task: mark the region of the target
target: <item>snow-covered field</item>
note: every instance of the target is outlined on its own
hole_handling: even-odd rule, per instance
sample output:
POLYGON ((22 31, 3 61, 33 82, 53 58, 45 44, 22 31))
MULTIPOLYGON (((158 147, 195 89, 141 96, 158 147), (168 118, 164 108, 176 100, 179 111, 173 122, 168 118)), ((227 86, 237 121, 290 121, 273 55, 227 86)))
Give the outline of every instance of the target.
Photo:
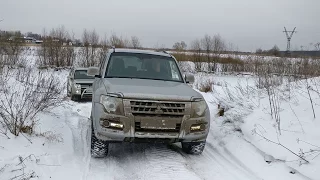
MULTIPOLYGON (((108 157, 104 159, 95 159, 90 157, 90 136, 91 130, 89 119, 91 108, 91 102, 73 102, 69 98, 65 98, 62 105, 41 113, 37 116, 38 122, 34 135, 24 134, 16 137, 8 133, 8 137, 0 133, 0 180, 13 179, 21 179, 32 176, 36 179, 78 180, 121 179, 181 179, 254 180, 258 179, 271 180, 277 179, 281 180, 320 179, 320 130, 320 97, 318 89, 320 89, 320 79, 316 78, 309 82, 310 97, 312 97, 316 118, 314 118, 307 87, 304 80, 298 83, 291 83, 290 94, 285 84, 276 89, 280 100, 281 135, 277 133, 275 121, 270 114, 269 99, 265 91, 257 89, 256 84, 257 79, 252 76, 218 75, 198 73, 195 77, 194 89, 207 82, 213 82, 213 92, 202 93, 209 105, 212 116, 210 133, 203 154, 198 156, 188 155, 182 152, 178 143, 169 146, 158 144, 133 144, 127 143, 111 145, 108 157), (218 104, 225 109, 224 116, 218 116, 218 104), (300 157, 308 161, 304 161, 300 157)), ((67 70, 59 70, 54 72, 65 86, 67 70)), ((66 96, 65 90, 62 96, 66 96)))

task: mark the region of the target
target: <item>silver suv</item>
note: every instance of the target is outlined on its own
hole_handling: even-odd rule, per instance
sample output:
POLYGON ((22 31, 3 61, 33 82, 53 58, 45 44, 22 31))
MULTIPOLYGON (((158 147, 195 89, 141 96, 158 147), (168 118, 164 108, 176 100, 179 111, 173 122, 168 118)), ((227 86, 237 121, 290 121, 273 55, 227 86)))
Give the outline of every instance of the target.
POLYGON ((204 148, 210 125, 210 113, 206 102, 201 94, 191 88, 187 83, 193 83, 194 77, 189 74, 183 76, 174 57, 168 53, 144 50, 122 49, 110 49, 101 63, 100 67, 90 67, 88 70, 88 76, 96 76, 93 85, 93 91, 91 117, 92 125, 91 152, 93 157, 103 157, 107 156, 109 143, 124 142, 151 142, 172 143, 181 142, 183 151, 190 154, 201 154, 204 148))
POLYGON ((87 72, 88 68, 72 68, 67 78, 67 95, 69 98, 70 96, 72 100, 77 101, 78 101, 85 98, 91 98, 92 96, 92 84, 94 80, 94 77, 90 76, 87 76, 87 72))

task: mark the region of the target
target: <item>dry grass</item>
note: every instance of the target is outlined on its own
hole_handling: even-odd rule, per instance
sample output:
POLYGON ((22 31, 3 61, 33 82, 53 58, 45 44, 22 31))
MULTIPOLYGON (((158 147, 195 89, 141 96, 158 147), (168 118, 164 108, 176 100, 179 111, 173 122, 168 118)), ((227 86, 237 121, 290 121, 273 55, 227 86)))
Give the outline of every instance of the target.
POLYGON ((207 92, 211 92, 213 91, 213 87, 214 83, 212 79, 208 79, 203 82, 204 83, 199 84, 199 88, 198 86, 199 91, 207 93, 207 92))

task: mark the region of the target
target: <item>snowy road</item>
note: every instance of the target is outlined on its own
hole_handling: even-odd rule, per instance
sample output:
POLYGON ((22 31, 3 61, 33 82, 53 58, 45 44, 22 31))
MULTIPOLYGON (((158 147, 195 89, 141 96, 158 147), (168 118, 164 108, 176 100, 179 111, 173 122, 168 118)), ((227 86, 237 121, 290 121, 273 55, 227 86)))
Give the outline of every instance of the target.
MULTIPOLYGON (((78 103, 72 107, 73 112, 65 117, 66 123, 71 130, 73 137, 73 147, 76 155, 83 163, 81 169, 83 169, 83 179, 93 180, 104 179, 191 179, 225 179, 229 180, 244 179, 260 179, 243 167, 230 157, 225 156, 209 141, 202 155, 198 156, 187 155, 181 151, 178 143, 170 146, 159 144, 147 144, 143 143, 139 144, 124 143, 118 144, 111 144, 108 157, 104 159, 96 159, 90 157, 89 140, 90 128, 90 124, 87 118, 90 114, 91 103, 78 103)), ((210 136, 215 135, 212 132, 210 136)))
MULTIPOLYGON (((46 140, 42 137, 32 137, 32 145, 25 137, 20 137, 15 140, 19 143, 11 143, 11 139, 6 139, 1 136, 0 163, 0 167, 5 167, 2 171, 5 178, 2 178, 0 173, 0 179, 9 179, 13 177, 12 171, 17 167, 18 162, 17 154, 22 157, 26 157, 33 153, 38 160, 38 162, 33 159, 25 161, 26 167, 25 171, 33 171, 38 175, 40 180, 52 179, 57 180, 65 179, 84 180, 100 180, 151 179, 183 179, 232 180, 259 180, 257 179, 270 180, 278 179, 285 180, 295 180, 312 179, 302 175, 297 171, 293 174, 288 173, 294 169, 290 169, 284 162, 274 162, 270 164, 266 163, 264 159, 266 155, 258 150, 251 144, 245 140, 240 132, 230 131, 226 134, 223 126, 219 122, 222 120, 213 116, 211 129, 209 134, 204 152, 200 156, 186 154, 182 152, 179 143, 171 145, 155 144, 133 144, 127 143, 115 144, 111 144, 108 157, 101 159, 90 158, 90 148, 91 128, 89 118, 91 107, 91 102, 77 103, 67 99, 62 106, 55 109, 40 116, 41 133, 49 130, 54 132, 52 136, 46 140), (63 141, 57 142, 54 140, 60 136, 63 141)), ((216 114, 215 105, 210 106, 212 114, 216 114)), ((208 102, 211 102, 211 95, 204 96, 208 102)))
MULTIPOLYGON (((73 140, 73 147, 76 157, 80 163, 79 168, 83 174, 79 175, 79 178, 90 180, 109 179, 200 179, 214 179, 235 180, 239 179, 243 180, 270 179, 275 179, 268 171, 276 171, 285 179, 308 179, 302 176, 290 174, 285 165, 279 164, 269 165, 264 161, 264 157, 260 154, 248 143, 236 135, 231 136, 232 141, 227 142, 230 138, 221 138, 218 129, 217 124, 213 121, 205 150, 202 155, 198 156, 187 155, 181 151, 178 143, 170 146, 159 144, 132 144, 128 143, 116 144, 111 144, 108 157, 103 159, 90 158, 90 126, 89 119, 91 103, 78 103, 70 102, 71 112, 67 110, 65 115, 66 123, 72 132, 73 140)), ((212 114, 216 113, 213 104, 211 107, 212 114)))

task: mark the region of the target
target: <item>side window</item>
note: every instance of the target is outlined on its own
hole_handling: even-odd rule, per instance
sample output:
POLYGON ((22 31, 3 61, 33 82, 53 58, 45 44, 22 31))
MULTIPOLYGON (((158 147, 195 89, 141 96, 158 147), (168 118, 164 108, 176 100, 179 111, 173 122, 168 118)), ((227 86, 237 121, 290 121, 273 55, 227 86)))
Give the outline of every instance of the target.
POLYGON ((169 64, 170 62, 170 66, 172 77, 172 79, 177 80, 179 80, 179 72, 177 68, 177 66, 176 66, 174 61, 170 61, 169 64))

